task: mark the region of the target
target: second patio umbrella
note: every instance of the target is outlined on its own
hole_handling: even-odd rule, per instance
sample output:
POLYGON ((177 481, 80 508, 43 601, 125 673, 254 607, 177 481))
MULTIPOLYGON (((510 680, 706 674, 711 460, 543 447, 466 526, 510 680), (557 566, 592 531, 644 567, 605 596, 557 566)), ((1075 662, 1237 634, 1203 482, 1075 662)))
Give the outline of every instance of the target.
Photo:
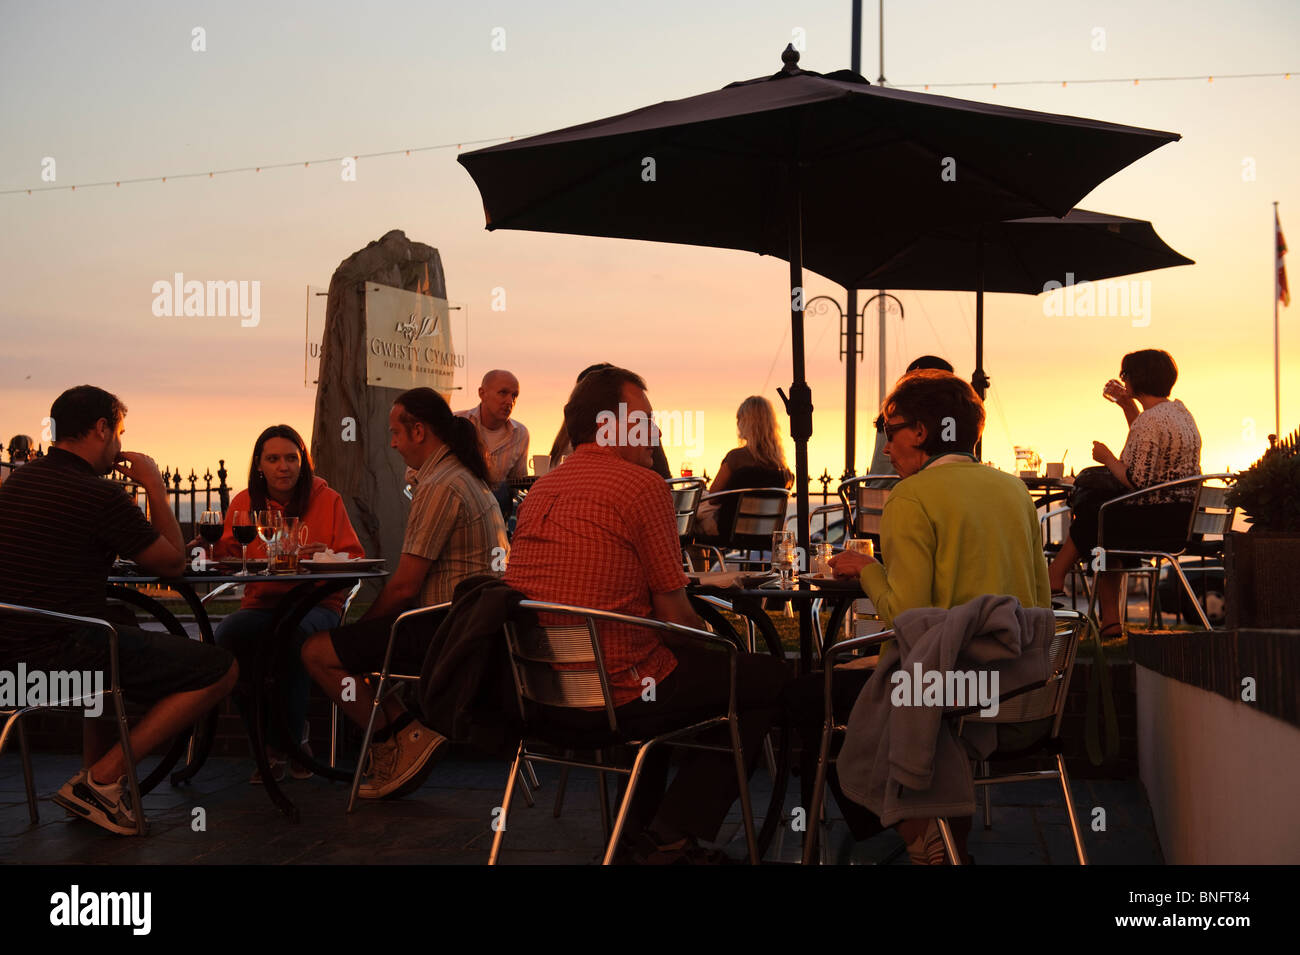
POLYGON ((1030 217, 991 223, 942 226, 909 241, 887 260, 837 272, 826 271, 811 254, 805 255, 805 265, 848 287, 923 290, 976 291, 976 346, 974 384, 982 398, 988 381, 983 369, 983 292, 1041 294, 1046 283, 1079 283, 1195 263, 1164 243, 1149 221, 1075 209, 1063 217, 1030 217))

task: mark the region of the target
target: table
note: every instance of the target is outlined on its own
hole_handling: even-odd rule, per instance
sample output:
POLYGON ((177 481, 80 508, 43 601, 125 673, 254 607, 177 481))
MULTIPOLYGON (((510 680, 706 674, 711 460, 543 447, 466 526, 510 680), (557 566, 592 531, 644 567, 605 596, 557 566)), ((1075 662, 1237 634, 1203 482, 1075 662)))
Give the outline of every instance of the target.
MULTIPOLYGON (((811 673, 813 635, 806 623, 813 603, 819 599, 831 603, 831 615, 818 655, 833 641, 853 603, 865 596, 857 582, 852 580, 822 588, 801 579, 790 590, 776 586, 720 587, 692 581, 686 589, 692 605, 704 620, 717 632, 731 635, 739 645, 744 646, 736 630, 716 606, 700 598, 711 597, 728 601, 735 612, 754 624, 771 654, 784 660, 785 656, 779 634, 764 608, 766 599, 787 600, 799 604, 801 611, 799 674, 811 673)), ((764 854, 782 821, 791 760, 791 727, 783 732, 776 760, 771 799, 758 838, 760 857, 764 854)), ((810 805, 817 758, 817 748, 804 741, 800 760, 802 805, 810 805)))
POLYGON ((1034 502, 1036 507, 1046 507, 1050 509, 1053 504, 1060 503, 1068 504, 1072 497, 1074 488, 1072 481, 1068 482, 1064 479, 1043 477, 1029 478, 1021 478, 1034 502))
MULTIPOLYGON (((299 822, 299 811, 274 780, 267 760, 263 725, 275 660, 292 639, 303 616, 326 597, 363 579, 385 577, 387 570, 356 570, 350 571, 267 575, 212 572, 188 572, 181 578, 167 578, 146 574, 114 574, 108 578, 108 596, 144 609, 177 636, 189 638, 183 626, 159 601, 133 588, 142 584, 157 584, 175 590, 193 611, 202 643, 215 643, 210 619, 195 587, 202 584, 218 586, 252 583, 289 583, 295 586, 282 596, 273 613, 272 638, 259 644, 250 674, 242 675, 255 692, 250 742, 264 785, 274 804, 291 820, 299 822)), ((216 728, 215 709, 196 725, 192 738, 178 737, 160 763, 140 785, 142 795, 158 784, 188 749, 187 765, 170 776, 172 786, 192 778, 200 770, 210 751, 216 728)), ((353 774, 322 765, 299 751, 289 755, 326 778, 350 781, 353 774)), ((284 721, 283 702, 279 696, 274 698, 274 718, 284 721)), ((286 738, 297 739, 291 732, 286 738)))

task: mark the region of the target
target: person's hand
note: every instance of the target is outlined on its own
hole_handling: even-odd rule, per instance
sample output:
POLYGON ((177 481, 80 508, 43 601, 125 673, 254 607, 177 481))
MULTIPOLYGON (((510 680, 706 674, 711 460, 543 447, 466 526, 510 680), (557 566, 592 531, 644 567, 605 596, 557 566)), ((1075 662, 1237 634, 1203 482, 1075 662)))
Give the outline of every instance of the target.
POLYGON ((1108 466, 1117 460, 1115 456, 1104 442, 1094 441, 1092 454, 1093 460, 1101 464, 1108 466))
POLYGON ((154 486, 165 488, 165 483, 161 473, 153 459, 144 453, 121 451, 113 465, 113 469, 123 475, 130 481, 145 487, 154 486))
POLYGON ((317 542, 302 545, 298 551, 300 559, 307 559, 328 550, 327 545, 317 542))
POLYGON ((1126 384, 1117 379, 1112 379, 1106 383, 1103 389, 1103 397, 1113 402, 1122 403, 1133 400, 1133 396, 1126 384))
POLYGON ((847 579, 857 578, 864 567, 876 562, 873 558, 853 551, 845 551, 830 557, 828 563, 835 577, 847 579))

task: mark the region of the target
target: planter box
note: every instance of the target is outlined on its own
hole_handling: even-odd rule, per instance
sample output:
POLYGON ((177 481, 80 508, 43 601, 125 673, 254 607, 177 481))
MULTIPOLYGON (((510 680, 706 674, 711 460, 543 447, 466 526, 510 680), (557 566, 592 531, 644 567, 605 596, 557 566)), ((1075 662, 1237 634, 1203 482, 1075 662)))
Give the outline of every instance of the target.
POLYGON ((1300 629, 1300 535, 1253 530, 1248 533, 1231 532, 1226 540, 1226 608, 1228 629, 1248 628, 1285 629, 1300 629))

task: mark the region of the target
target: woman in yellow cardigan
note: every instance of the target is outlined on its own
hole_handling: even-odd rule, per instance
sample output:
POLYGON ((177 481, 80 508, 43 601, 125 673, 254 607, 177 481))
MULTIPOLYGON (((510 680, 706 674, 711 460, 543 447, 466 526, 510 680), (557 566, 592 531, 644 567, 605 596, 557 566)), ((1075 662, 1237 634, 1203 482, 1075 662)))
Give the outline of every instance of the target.
MULTIPOLYGON (((921 369, 901 379, 883 404, 885 451, 900 477, 883 508, 881 523, 881 563, 867 556, 847 551, 831 559, 837 577, 857 577, 887 627, 904 610, 927 607, 952 608, 984 594, 1011 594, 1027 607, 1050 607, 1050 590, 1037 513, 1024 484, 1017 477, 980 464, 973 453, 984 426, 984 405, 969 384, 950 373, 921 369)), ((916 862, 940 861, 944 854, 933 819, 904 820, 897 826, 916 862)), ((970 821, 952 820, 958 844, 964 846, 970 821)))

